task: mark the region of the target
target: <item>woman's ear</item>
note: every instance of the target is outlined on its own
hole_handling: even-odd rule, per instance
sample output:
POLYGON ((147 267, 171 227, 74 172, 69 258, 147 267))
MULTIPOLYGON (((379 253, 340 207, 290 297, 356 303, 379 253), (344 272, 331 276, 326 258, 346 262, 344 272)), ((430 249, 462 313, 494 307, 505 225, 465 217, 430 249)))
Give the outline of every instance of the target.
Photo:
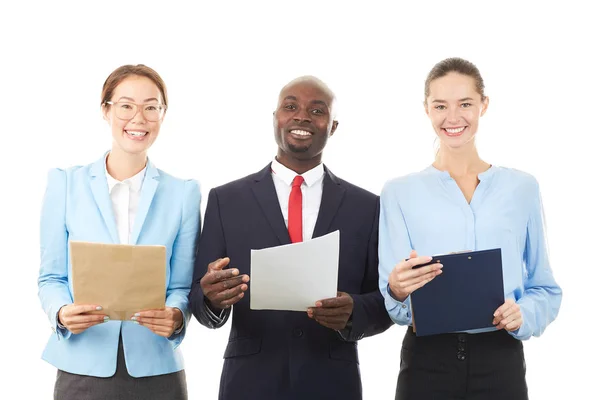
POLYGON ((489 96, 487 96, 483 99, 481 111, 480 114, 480 116, 482 116, 486 113, 489 103, 489 96))
POLYGON ((103 115, 103 119, 108 122, 110 122, 110 119, 108 114, 110 110, 110 109, 108 105, 102 105, 101 107, 101 111, 103 115))

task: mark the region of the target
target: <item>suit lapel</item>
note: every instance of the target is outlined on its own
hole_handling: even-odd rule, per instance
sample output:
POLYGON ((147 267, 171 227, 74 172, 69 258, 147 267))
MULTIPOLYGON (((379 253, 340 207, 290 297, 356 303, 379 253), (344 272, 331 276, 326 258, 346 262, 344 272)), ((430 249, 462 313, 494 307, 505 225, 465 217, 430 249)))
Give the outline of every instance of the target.
POLYGON ((105 166, 106 155, 93 164, 90 169, 90 184, 93 196, 99 210, 102 216, 113 243, 117 244, 120 243, 116 227, 116 222, 108 190, 105 166))
POLYGON ((131 235, 131 244, 135 245, 137 242, 154 197, 156 191, 159 184, 159 180, 160 176, 155 166, 148 160, 146 174, 143 181, 138 208, 135 218, 134 224, 131 235))
POLYGON ((338 178, 334 175, 325 167, 325 173, 323 181, 323 190, 321 202, 317 220, 313 234, 313 239, 327 234, 334 218, 341 204, 345 193, 345 189, 341 184, 338 178))
POLYGON ((270 164, 256 175, 252 190, 257 200, 271 227, 278 238, 281 244, 290 244, 291 242, 287 228, 286 228, 284 219, 281 212, 281 207, 278 200, 276 191, 271 174, 271 166, 270 164))

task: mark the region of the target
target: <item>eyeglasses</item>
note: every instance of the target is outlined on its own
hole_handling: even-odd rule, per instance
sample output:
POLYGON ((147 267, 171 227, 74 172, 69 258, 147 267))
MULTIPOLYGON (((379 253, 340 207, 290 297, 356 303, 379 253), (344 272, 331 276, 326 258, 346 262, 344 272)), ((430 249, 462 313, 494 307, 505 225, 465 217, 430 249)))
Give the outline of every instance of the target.
POLYGON ((166 110, 166 106, 161 104, 137 104, 129 102, 118 102, 106 101, 105 104, 113 105, 115 110, 116 117, 122 120, 132 120, 138 112, 140 106, 142 111, 142 112, 145 119, 150 122, 154 122, 158 121, 163 117, 166 110))

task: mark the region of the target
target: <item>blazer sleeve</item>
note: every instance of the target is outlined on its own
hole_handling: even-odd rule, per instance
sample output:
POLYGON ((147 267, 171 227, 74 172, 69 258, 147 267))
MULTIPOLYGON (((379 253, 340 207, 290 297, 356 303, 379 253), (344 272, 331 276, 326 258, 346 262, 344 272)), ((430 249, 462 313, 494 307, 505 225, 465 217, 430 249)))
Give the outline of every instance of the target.
POLYGON ((190 306, 193 314, 198 321, 206 327, 214 329, 219 328, 225 324, 229 317, 231 308, 225 309, 218 317, 208 308, 200 285, 200 281, 207 271, 208 264, 220 258, 226 257, 226 245, 221 218, 221 213, 218 196, 216 189, 212 189, 209 193, 202 232, 199 239, 192 283, 192 287, 189 297, 190 306))
POLYGON ((379 197, 377 199, 368 246, 368 251, 364 277, 361 290, 361 294, 351 294, 354 304, 351 329, 347 333, 342 332, 342 337, 348 341, 355 341, 367 336, 372 336, 385 331, 391 326, 391 321, 385 307, 384 300, 378 288, 378 238, 379 216, 379 197))
POLYGON ((183 327, 175 333, 169 338, 175 348, 178 346, 184 338, 188 322, 191 316, 188 301, 188 295, 190 291, 194 260, 195 247, 196 239, 200 224, 200 208, 201 196, 198 182, 194 180, 187 180, 184 184, 184 189, 182 205, 182 218, 179 231, 174 242, 170 263, 170 280, 167 289, 166 306, 180 309, 183 315, 183 327))
POLYGON ((59 340, 71 338, 71 332, 58 326, 58 312, 62 306, 73 303, 68 281, 68 258, 67 254, 68 236, 66 225, 66 210, 67 178, 65 170, 53 169, 48 172, 47 185, 42 205, 40 229, 40 251, 41 261, 38 282, 38 294, 42 307, 48 318, 52 328, 57 335, 59 340))

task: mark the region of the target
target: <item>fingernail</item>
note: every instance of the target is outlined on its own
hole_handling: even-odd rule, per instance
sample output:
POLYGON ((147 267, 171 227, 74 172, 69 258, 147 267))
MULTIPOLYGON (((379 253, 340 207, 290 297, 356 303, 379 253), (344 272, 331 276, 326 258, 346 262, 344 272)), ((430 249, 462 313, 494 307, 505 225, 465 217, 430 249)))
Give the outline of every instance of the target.
POLYGON ((137 321, 132 321, 136 324, 139 325, 139 322, 137 321))
POLYGON ((110 319, 109 316, 104 316, 103 320, 105 321, 103 322, 106 322, 110 319))
POLYGON ((498 315, 498 312, 496 312, 492 315, 495 317, 499 316, 498 315))
POLYGON ((319 307, 323 306, 322 305, 322 303, 320 302, 316 302, 316 306, 319 307))
POLYGON ((135 317, 139 317, 140 315, 140 313, 135 313, 134 315, 135 317))
POLYGON ((443 264, 438 264, 439 268, 443 268, 443 264))
POLYGON ((131 318, 132 321, 136 321, 137 318, 135 316, 131 318))
POLYGON ((99 311, 103 309, 102 308, 101 306, 97 306, 96 309, 97 310, 99 311))

